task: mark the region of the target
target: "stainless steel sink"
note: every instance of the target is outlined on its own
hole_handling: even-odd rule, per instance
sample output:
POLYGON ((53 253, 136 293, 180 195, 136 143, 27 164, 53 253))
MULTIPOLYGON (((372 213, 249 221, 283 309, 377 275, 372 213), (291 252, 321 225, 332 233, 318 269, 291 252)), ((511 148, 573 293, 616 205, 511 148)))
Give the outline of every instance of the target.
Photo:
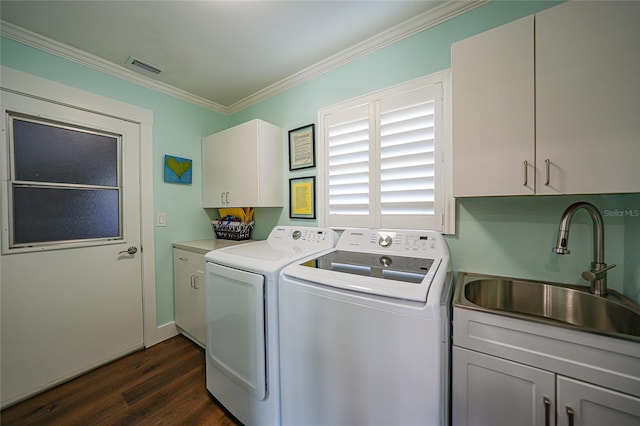
POLYGON ((459 273, 454 300, 454 306, 485 311, 493 313, 541 322, 556 326, 561 326, 628 339, 640 342, 640 307, 632 301, 612 289, 607 297, 596 296, 590 293, 588 287, 584 287, 492 276, 486 276, 467 273, 459 273))

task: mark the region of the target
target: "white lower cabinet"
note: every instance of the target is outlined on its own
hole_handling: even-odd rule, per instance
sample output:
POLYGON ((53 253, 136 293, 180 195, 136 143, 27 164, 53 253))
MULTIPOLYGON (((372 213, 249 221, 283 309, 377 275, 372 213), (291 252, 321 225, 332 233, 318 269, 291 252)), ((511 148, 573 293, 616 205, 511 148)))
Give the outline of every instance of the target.
POLYGON ((557 426, 570 426, 574 425, 591 426, 611 425, 620 426, 640 426, 640 398, 635 397, 558 375, 557 382, 557 395, 558 401, 557 426))
POLYGON ((548 425, 555 405, 555 374, 500 358, 461 348, 454 347, 452 351, 453 374, 452 379, 452 392, 453 408, 452 419, 454 425, 494 426, 505 425, 548 425))
POLYGON ((174 285, 175 307, 175 322, 181 332, 204 347, 205 343, 205 293, 204 273, 205 259, 203 254, 176 248, 174 248, 174 285))
POLYGON ((254 240, 244 240, 240 241, 219 239, 205 239, 173 243, 174 277, 174 309, 175 321, 178 331, 203 347, 206 347, 205 328, 205 255, 210 251, 227 247, 234 245, 252 242, 254 240))
POLYGON ((640 425, 640 344, 622 340, 461 309, 454 308, 452 363, 452 425, 457 426, 506 426, 510 425, 563 426, 636 426, 640 425))
POLYGON ((640 399, 635 397, 562 376, 557 376, 553 373, 500 358, 461 348, 454 347, 452 352, 453 362, 452 390, 453 396, 453 425, 491 426, 508 425, 533 425, 548 426, 597 425, 636 426, 640 425, 640 399))

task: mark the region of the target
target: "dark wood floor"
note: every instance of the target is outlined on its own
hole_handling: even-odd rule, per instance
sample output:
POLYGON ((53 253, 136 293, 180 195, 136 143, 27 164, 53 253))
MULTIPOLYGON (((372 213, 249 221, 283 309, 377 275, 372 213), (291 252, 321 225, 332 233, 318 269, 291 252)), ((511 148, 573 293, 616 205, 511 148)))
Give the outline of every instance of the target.
POLYGON ((240 423, 222 408, 207 392, 205 380, 205 355, 203 350, 184 337, 180 335, 151 347, 127 356, 4 410, 0 411, 0 424, 5 425, 204 425, 239 425, 240 423))

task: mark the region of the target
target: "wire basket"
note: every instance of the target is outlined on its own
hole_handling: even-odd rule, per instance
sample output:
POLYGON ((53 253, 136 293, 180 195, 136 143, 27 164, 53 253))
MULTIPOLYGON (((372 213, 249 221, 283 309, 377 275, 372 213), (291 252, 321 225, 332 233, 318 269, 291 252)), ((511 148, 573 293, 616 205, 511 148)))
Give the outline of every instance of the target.
POLYGON ((225 220, 215 220, 212 222, 217 239, 235 240, 237 241, 250 239, 250 235, 253 228, 254 222, 252 221, 248 223, 242 222, 233 222, 225 220))

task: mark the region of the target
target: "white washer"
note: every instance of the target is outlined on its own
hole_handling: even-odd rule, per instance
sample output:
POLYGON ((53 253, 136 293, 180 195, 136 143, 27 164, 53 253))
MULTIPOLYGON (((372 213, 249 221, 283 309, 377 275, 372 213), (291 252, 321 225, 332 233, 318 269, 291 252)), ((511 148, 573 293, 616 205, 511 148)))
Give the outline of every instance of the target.
POLYGON ((277 226, 271 232, 267 240, 238 245, 209 252, 205 257, 206 261, 205 270, 206 376, 207 388, 212 395, 245 425, 280 425, 277 289, 278 276, 283 267, 301 258, 335 246, 338 236, 334 231, 325 228, 277 226))
POLYGON ((447 425, 449 418, 450 301, 452 294, 452 279, 449 250, 441 234, 429 231, 345 230, 335 248, 283 268, 280 280, 279 295, 282 424, 287 425, 447 425))

